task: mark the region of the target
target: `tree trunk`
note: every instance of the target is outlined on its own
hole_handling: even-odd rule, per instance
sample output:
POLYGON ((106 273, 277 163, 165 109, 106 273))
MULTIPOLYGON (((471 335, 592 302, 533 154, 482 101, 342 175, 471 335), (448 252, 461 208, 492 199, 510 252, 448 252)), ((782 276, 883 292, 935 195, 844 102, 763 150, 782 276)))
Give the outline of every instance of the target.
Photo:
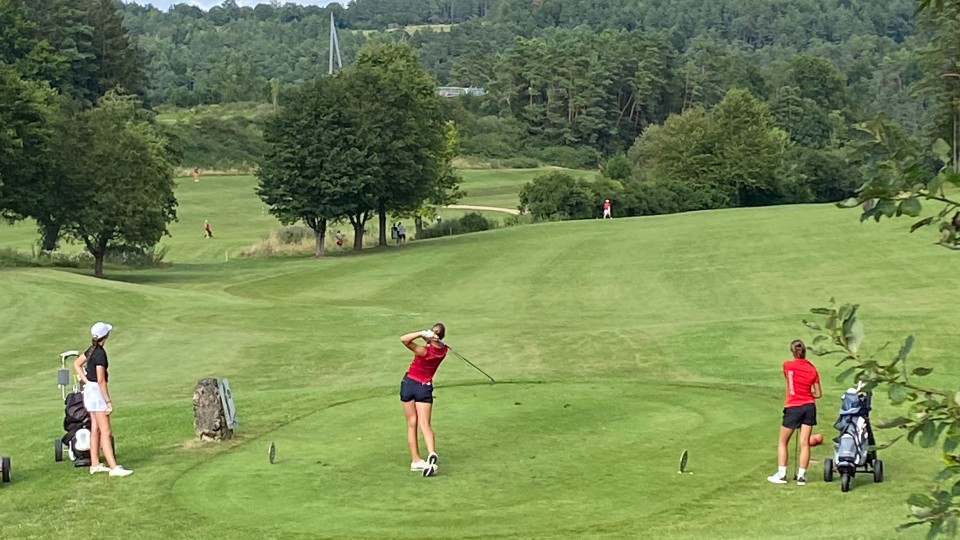
POLYGON ((94 271, 95 273, 95 277, 100 278, 104 278, 103 270, 103 266, 105 254, 103 250, 98 250, 94 253, 95 261, 94 271))
POLYGON ((356 252, 362 250, 363 245, 363 241, 364 223, 361 221, 357 221, 353 223, 354 231, 354 243, 353 248, 356 252))
POLYGON ((41 223, 40 227, 41 237, 41 251, 54 251, 57 249, 61 226, 59 224, 51 223, 41 223))
POLYGON ((315 247, 315 257, 319 258, 323 257, 325 249, 325 238, 327 222, 326 219, 319 219, 317 225, 318 225, 315 231, 316 246, 315 247))
POLYGON ((379 220, 379 235, 378 246, 387 246, 387 239, 386 235, 387 225, 386 202, 380 201, 378 210, 379 220))

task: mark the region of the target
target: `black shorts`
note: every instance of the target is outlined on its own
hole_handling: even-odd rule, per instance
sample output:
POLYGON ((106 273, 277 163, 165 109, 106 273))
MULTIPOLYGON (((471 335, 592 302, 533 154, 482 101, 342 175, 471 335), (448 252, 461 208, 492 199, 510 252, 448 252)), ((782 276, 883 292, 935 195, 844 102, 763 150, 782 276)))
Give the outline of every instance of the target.
POLYGON ((403 403, 412 401, 416 402, 429 403, 433 403, 433 386, 429 383, 422 383, 413 379, 405 375, 401 382, 400 389, 400 399, 403 403))
POLYGON ((816 406, 813 402, 798 406, 783 408, 783 417, 782 426, 792 429, 797 429, 802 425, 815 426, 817 423, 816 406))

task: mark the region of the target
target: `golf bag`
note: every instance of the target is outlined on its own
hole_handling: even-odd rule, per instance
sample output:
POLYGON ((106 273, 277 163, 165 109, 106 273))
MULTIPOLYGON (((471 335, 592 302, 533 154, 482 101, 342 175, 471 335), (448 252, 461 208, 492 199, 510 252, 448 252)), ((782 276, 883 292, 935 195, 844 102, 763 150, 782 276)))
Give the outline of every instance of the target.
POLYGON ((55 441, 55 458, 58 462, 63 460, 63 448, 67 448, 68 456, 76 467, 90 466, 90 421, 90 416, 84 405, 82 392, 75 391, 66 395, 65 402, 65 414, 63 425, 65 433, 62 438, 55 441))
POLYGON ((858 470, 873 472, 875 482, 881 482, 883 478, 883 465, 873 448, 876 444, 869 418, 872 396, 871 392, 862 392, 859 387, 848 389, 843 395, 838 419, 834 425, 840 434, 834 439, 835 451, 833 459, 826 459, 824 463, 824 481, 832 481, 833 471, 838 472, 841 476, 841 489, 845 492, 849 490, 852 479, 858 470))

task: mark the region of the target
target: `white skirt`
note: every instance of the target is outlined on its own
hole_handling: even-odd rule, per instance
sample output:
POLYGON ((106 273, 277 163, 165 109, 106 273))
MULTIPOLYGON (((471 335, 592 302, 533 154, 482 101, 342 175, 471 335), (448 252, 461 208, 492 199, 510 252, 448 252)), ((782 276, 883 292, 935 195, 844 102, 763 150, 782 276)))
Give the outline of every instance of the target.
POLYGON ((104 412, 108 410, 107 404, 103 396, 98 383, 91 382, 83 386, 83 399, 84 405, 88 412, 104 412))

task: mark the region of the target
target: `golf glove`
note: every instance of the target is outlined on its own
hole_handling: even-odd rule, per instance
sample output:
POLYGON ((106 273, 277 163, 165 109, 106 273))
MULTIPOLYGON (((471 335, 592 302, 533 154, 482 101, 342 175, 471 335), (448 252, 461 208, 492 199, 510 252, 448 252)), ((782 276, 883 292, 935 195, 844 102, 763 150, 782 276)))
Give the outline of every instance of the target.
POLYGON ((435 333, 431 330, 424 330, 421 332, 421 336, 425 339, 433 339, 436 337, 435 333))

